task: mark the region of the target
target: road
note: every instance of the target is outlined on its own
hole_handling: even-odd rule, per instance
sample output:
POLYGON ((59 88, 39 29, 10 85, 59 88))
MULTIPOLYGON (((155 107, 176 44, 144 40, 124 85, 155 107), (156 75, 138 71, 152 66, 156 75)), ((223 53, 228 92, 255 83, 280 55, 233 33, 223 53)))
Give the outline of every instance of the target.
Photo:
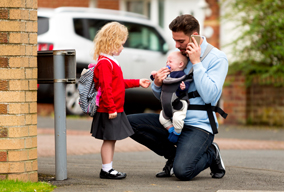
MULTIPOLYGON (((221 126, 219 133, 216 137, 216 140, 220 146, 223 159, 226 166, 226 176, 222 179, 212 179, 209 174, 210 170, 208 169, 200 173, 196 178, 191 181, 184 182, 178 180, 174 177, 166 178, 156 178, 155 174, 161 170, 165 163, 165 159, 156 155, 143 146, 129 139, 118 142, 114 159, 114 167, 118 170, 125 171, 128 175, 126 179, 121 181, 105 180, 99 179, 99 173, 101 166, 101 160, 99 152, 100 146, 100 142, 89 135, 89 131, 91 124, 91 119, 87 118, 77 118, 73 119, 67 118, 67 148, 68 154, 67 159, 68 175, 68 179, 64 181, 57 181, 51 179, 52 183, 59 187, 54 192, 77 191, 158 191, 195 191, 193 192, 214 191, 222 192, 249 191, 253 192, 260 191, 284 191, 284 129, 272 129, 252 127, 245 127, 221 126)), ((38 152, 39 156, 38 161, 39 173, 54 176, 55 171, 54 144, 53 126, 55 121, 52 118, 38 117, 38 152)))

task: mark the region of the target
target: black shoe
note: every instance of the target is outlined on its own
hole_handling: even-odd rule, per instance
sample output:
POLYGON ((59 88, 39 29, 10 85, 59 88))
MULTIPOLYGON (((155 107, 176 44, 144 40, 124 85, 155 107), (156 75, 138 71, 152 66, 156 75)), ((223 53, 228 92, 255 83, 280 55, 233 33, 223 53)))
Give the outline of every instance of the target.
POLYGON ((108 170, 110 171, 106 172, 101 169, 100 176, 101 179, 123 179, 127 176, 126 173, 118 172, 115 174, 114 169, 108 170))
POLYGON ((210 167, 211 171, 210 176, 211 174, 212 178, 222 178, 225 174, 225 167, 221 157, 219 146, 218 146, 216 142, 215 144, 214 141, 210 147, 214 150, 216 155, 216 159, 214 160, 213 161, 210 167))
POLYGON ((170 177, 174 174, 173 171, 173 165, 174 159, 169 159, 166 163, 165 167, 164 167, 162 172, 156 174, 156 177, 170 177))

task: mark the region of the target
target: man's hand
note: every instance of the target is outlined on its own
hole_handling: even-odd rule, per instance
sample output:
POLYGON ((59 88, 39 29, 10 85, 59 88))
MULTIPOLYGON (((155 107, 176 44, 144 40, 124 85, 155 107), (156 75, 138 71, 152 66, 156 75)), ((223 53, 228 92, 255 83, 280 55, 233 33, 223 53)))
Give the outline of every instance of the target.
POLYGON ((146 88, 148 88, 150 85, 150 80, 146 79, 140 79, 139 83, 141 87, 146 88))
POLYGON ((113 113, 110 113, 109 115, 109 119, 113 119, 117 117, 117 112, 113 113))
POLYGON ((155 77, 157 73, 157 71, 152 71, 151 74, 155 80, 155 77))
POLYGON ((190 60, 193 65, 202 61, 200 61, 201 49, 199 45, 198 45, 194 37, 190 37, 192 38, 192 42, 188 43, 187 47, 186 48, 186 52, 190 60))
POLYGON ((154 82, 156 86, 161 86, 163 81, 168 75, 170 72, 170 70, 166 67, 164 67, 159 70, 157 72, 155 76, 155 78, 154 82))
POLYGON ((180 84, 180 89, 183 90, 184 90, 186 86, 185 85, 185 84, 183 80, 180 84))

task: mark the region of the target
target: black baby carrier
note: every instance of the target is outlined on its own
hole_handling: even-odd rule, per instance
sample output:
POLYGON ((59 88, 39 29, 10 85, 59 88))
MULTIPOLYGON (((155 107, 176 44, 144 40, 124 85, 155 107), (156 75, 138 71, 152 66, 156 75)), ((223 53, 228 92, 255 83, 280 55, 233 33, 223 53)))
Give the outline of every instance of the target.
MULTIPOLYGON (((179 100, 184 100, 188 102, 188 111, 189 110, 200 110, 207 111, 208 117, 214 134, 217 134, 218 132, 214 118, 213 113, 213 111, 219 113, 225 120, 227 116, 227 114, 222 109, 217 106, 211 106, 211 103, 210 103, 203 105, 193 105, 189 104, 189 99, 191 98, 200 97, 199 92, 198 94, 197 90, 189 93, 187 92, 177 97, 175 93, 178 88, 180 85, 181 81, 187 82, 186 81, 192 82, 193 80, 193 68, 188 72, 190 73, 179 78, 175 78, 167 77, 167 78, 163 80, 163 84, 160 98, 162 104, 163 116, 167 119, 173 118, 173 114, 175 110, 180 110, 183 106, 182 102, 179 100)), ((208 54, 214 47, 212 45, 208 44, 203 56, 202 55, 201 61, 205 60, 204 59, 208 54)))

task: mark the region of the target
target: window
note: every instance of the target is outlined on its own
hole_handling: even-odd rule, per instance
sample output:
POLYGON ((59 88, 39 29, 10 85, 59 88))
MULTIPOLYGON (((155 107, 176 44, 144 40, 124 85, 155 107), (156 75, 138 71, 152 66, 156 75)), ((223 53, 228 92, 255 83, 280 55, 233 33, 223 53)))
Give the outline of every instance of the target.
MULTIPOLYGON (((125 47, 139 49, 157 51, 162 51, 164 46, 165 42, 163 39, 154 28, 134 23, 123 22, 119 22, 123 24, 128 28, 129 34, 128 38, 124 46, 125 47)), ((74 19, 74 23, 75 33, 78 35, 86 38, 93 41, 94 38, 97 33, 101 28, 103 26, 107 23, 112 21, 108 20, 88 19, 74 19)))
POLYGON ((158 51, 162 51, 162 47, 165 42, 164 41, 159 35, 155 29, 150 27, 132 23, 124 23, 127 27, 129 31, 129 36, 127 42, 125 43, 125 47, 142 49, 147 50, 158 51))
POLYGON ((101 28, 103 26, 107 23, 112 21, 107 20, 103 20, 89 19, 75 19, 73 20, 75 32, 78 36, 84 37, 93 41, 94 38, 96 34, 101 28))
POLYGON ((49 18, 45 17, 38 17, 38 35, 40 35, 46 33, 49 29, 49 18))

